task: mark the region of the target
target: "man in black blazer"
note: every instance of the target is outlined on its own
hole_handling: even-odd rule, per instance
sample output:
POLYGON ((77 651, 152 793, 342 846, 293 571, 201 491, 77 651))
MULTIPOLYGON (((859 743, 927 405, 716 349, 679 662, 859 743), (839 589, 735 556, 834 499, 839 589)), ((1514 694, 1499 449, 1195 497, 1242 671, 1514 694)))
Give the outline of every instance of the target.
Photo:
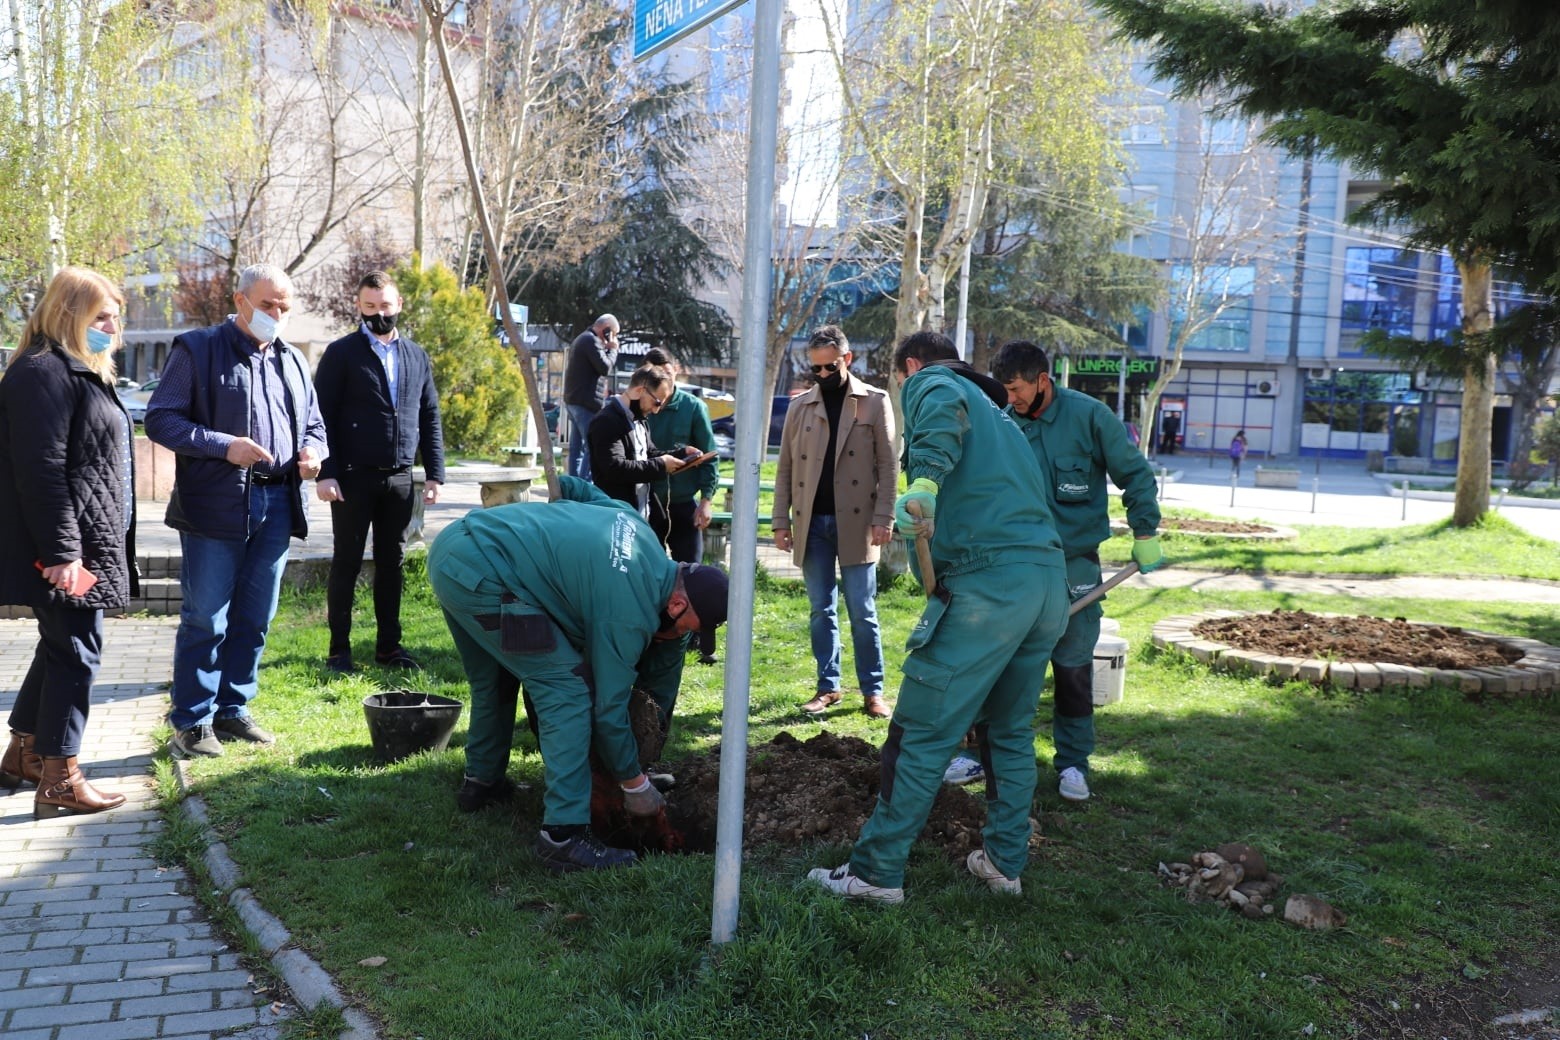
POLYGON ((332 451, 320 473, 315 491, 331 507, 334 548, 327 589, 327 616, 330 633, 327 667, 340 673, 353 670, 350 636, 354 591, 369 530, 373 527, 374 605, 377 628, 375 660, 380 665, 412 670, 420 666, 401 644, 400 608, 404 549, 414 506, 411 466, 420 452, 425 471, 424 502, 433 505, 444 480, 444 455, 437 393, 427 352, 396 329, 402 303, 398 288, 387 273, 375 272, 363 277, 356 297, 362 322, 356 331, 328 345, 318 365, 314 382, 332 451))
POLYGON ((668 369, 644 364, 632 374, 626 391, 610 398, 591 421, 588 431, 588 444, 593 482, 607 495, 635 507, 658 530, 665 530, 664 504, 653 501, 650 484, 685 468, 689 459, 700 455, 698 447, 685 447, 686 457, 666 453, 656 448, 650 438, 645 418, 659 411, 675 391, 675 383, 668 369), (662 523, 659 529, 651 516, 654 511, 662 523))

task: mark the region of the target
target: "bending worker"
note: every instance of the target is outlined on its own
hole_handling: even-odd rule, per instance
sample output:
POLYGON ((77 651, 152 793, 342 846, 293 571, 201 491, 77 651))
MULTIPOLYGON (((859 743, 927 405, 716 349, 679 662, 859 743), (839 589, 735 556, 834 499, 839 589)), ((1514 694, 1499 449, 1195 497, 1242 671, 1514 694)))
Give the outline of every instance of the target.
MULTIPOLYGON (((993 374, 1008 390, 1008 412, 1025 436, 1040 467, 1047 498, 1065 553, 1069 597, 1075 600, 1094 590, 1102 580, 1098 546, 1110 536, 1106 476, 1119 487, 1133 536, 1132 557, 1144 574, 1156 569, 1163 561, 1157 530, 1160 520, 1155 476, 1146 459, 1132 446, 1123 423, 1105 404, 1085 394, 1053 384, 1046 354, 1033 342, 1015 341, 1001 347, 993 362, 993 374)), ((1058 792, 1065 800, 1082 801, 1089 799, 1089 759, 1095 747, 1093 679, 1093 656, 1103 611, 1098 601, 1072 615, 1052 654, 1054 767, 1058 774, 1058 792)))
POLYGON ((655 816, 666 804, 643 772, 629 718, 630 694, 637 681, 649 686, 666 722, 670 718, 689 634, 702 628, 712 629, 726 619, 727 578, 720 568, 669 561, 651 529, 632 507, 610 499, 582 480, 561 476, 565 499, 547 504, 517 504, 474 511, 444 529, 428 552, 428 575, 468 677, 472 701, 462 808, 475 808, 512 790, 505 777, 515 721, 518 678, 537 729, 545 779, 543 822, 535 847, 545 867, 558 872, 629 865, 636 860, 633 851, 606 847, 590 830, 591 750, 623 788, 625 807, 631 815, 655 816))
POLYGON ((952 342, 940 333, 920 332, 907 337, 894 352, 894 377, 902 383, 907 490, 895 504, 896 528, 903 537, 927 532, 938 585, 908 640, 900 690, 883 749, 879 798, 845 865, 811 870, 809 878, 839 896, 893 903, 903 901, 903 873, 910 848, 924 826, 956 743, 974 726, 985 768, 988 814, 983 846, 967 857, 967 869, 994 891, 1017 894, 1028 858, 1031 806, 1036 778, 1033 720, 1040 676, 1065 625, 1066 597, 1062 548, 1049 514, 1039 471, 1017 428, 980 384, 985 378, 960 365, 952 342), (915 521, 912 506, 926 519, 915 521))

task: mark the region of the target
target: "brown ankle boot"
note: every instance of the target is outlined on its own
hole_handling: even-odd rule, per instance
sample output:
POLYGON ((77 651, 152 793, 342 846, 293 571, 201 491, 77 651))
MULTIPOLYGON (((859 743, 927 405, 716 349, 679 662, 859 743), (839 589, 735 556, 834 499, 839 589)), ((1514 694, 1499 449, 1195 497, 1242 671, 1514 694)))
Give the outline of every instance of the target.
POLYGON ((0 787, 13 790, 25 783, 36 785, 41 779, 42 761, 34 749, 34 735, 22 733, 12 730, 9 744, 0 760, 0 787))
POLYGON ((57 758, 45 757, 42 761, 42 775, 35 798, 34 819, 45 819, 64 815, 97 813, 120 806, 126 801, 123 794, 100 792, 91 785, 79 770, 76 757, 57 758))

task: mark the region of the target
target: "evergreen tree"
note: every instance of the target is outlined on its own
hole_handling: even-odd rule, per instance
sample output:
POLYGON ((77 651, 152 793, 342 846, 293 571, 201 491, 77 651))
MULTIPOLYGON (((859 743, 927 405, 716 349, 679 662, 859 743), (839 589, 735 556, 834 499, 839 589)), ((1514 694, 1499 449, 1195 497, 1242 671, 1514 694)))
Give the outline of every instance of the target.
POLYGON ((1291 13, 1273 5, 1245 5, 1216 0, 1096 0, 1097 5, 1116 18, 1125 36, 1157 47, 1151 67, 1187 97, 1218 90, 1243 112, 1271 120, 1266 137, 1300 155, 1313 149, 1387 181, 1387 186, 1355 219, 1406 225, 1415 246, 1450 252, 1461 275, 1464 317, 1458 346, 1464 390, 1454 524, 1473 525, 1489 508, 1494 377, 1500 346, 1491 334, 1493 266, 1510 265, 1527 286, 1553 295, 1560 283, 1560 136, 1560 8, 1545 0, 1395 0, 1345 0, 1291 13))

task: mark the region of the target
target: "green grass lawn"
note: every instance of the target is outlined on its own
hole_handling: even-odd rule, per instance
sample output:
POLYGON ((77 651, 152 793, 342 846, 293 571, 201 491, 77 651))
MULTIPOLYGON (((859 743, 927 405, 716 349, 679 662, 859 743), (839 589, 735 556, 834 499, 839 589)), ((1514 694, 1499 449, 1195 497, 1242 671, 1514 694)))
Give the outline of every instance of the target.
MULTIPOLYGON (((1132 645, 1124 700, 1100 711, 1093 800, 1080 806, 1060 801, 1049 769, 1049 696, 1041 704, 1037 814, 1044 840, 1017 899, 995 896, 929 847, 913 854, 900 908, 843 904, 801 881, 809 866, 842 862, 846 845, 752 849, 745 858, 738 938, 716 952, 708 945, 713 856, 658 856, 629 871, 559 878, 542 871, 529 849, 540 817, 540 761, 528 731, 518 743, 510 776, 529 787, 512 805, 464 816, 453 805, 463 759, 458 747, 384 767, 372 762, 360 698, 402 680, 391 672, 327 678, 322 590, 288 594, 273 630, 255 712, 281 736, 274 750, 235 749, 192 770, 217 828, 260 900, 394 1037, 460 1040, 541 1036, 618 1038, 1253 1037, 1349 1035, 1354 1002, 1395 999, 1412 986, 1472 976, 1545 947, 1560 927, 1560 796, 1552 764, 1560 755, 1560 712, 1554 700, 1474 703, 1443 690, 1347 695, 1224 675, 1147 649, 1149 627, 1162 617, 1217 607, 1265 610, 1278 606, 1434 620, 1560 643, 1560 616, 1546 607, 1122 588, 1106 607, 1132 645), (1320 935, 1188 903, 1154 879, 1155 864, 1235 839, 1259 846, 1291 892, 1318 892, 1350 916, 1346 929, 1320 935)), ((829 729, 880 742, 885 726, 849 712, 815 723, 794 710, 813 688, 801 585, 760 580, 751 689, 751 741, 829 729)), ((420 555, 408 566, 407 644, 428 666, 421 687, 464 699, 460 668, 422 574, 420 555)), ((668 761, 719 741, 722 669, 689 665, 668 761)), ((906 580, 880 596, 891 674, 923 600, 906 580)), ((1350 531, 1366 552, 1389 558, 1395 536, 1350 531)), ((371 660, 372 632, 359 628, 357 660, 371 660)), ((1448 551, 1453 535, 1427 530, 1448 551)))
MULTIPOLYGON (((1247 541, 1169 531, 1162 534, 1163 549, 1172 566, 1257 573, 1407 575, 1526 578, 1560 581, 1560 547, 1492 513, 1472 528, 1458 529, 1448 521, 1386 529, 1310 526, 1296 527, 1298 538, 1275 541, 1247 541)), ((1130 541, 1119 535, 1100 546, 1101 561, 1118 565, 1130 559, 1130 541)), ((1167 515, 1227 520, 1193 509, 1167 510, 1167 515)), ((1113 500, 1113 515, 1121 515, 1119 500, 1113 500)))

